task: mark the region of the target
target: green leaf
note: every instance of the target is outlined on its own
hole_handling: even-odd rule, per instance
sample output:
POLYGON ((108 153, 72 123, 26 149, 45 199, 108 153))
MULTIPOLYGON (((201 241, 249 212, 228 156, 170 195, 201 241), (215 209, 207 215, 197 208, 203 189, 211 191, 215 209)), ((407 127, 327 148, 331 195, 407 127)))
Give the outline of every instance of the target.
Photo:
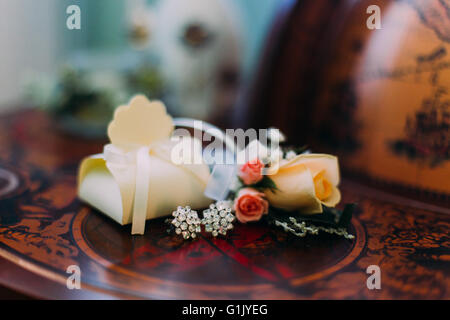
POLYGON ((347 227, 350 223, 353 213, 354 213, 357 206, 355 203, 350 203, 352 204, 346 204, 340 216, 339 223, 338 221, 338 226, 343 227, 347 227))
POLYGON ((269 176, 264 176, 262 180, 261 179, 258 183, 251 185, 247 186, 258 190, 262 190, 269 189, 272 191, 275 191, 279 189, 277 187, 273 180, 268 177, 269 176))

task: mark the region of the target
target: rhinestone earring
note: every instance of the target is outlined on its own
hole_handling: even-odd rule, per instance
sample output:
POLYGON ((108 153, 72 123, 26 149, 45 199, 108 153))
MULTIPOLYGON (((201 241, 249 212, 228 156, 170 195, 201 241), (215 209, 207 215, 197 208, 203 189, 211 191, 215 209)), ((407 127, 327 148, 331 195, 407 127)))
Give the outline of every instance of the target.
POLYGON ((197 238, 197 233, 201 233, 201 221, 196 211, 191 209, 189 206, 183 207, 179 206, 176 211, 173 212, 172 215, 175 218, 171 222, 175 229, 175 233, 179 235, 181 234, 185 240, 189 239, 189 238, 193 239, 197 238))
POLYGON ((205 232, 210 233, 215 237, 216 237, 220 234, 225 236, 230 229, 231 231, 234 227, 232 223, 235 219, 235 217, 232 213, 231 204, 229 201, 218 201, 218 202, 211 204, 209 208, 203 211, 203 218, 201 222, 205 227, 205 232))

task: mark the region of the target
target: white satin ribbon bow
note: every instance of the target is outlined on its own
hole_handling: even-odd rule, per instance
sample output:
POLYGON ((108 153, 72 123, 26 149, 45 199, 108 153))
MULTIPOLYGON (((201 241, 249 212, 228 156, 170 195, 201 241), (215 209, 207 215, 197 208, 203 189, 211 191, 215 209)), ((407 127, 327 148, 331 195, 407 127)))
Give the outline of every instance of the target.
POLYGON ((192 174, 202 182, 202 178, 196 170, 195 165, 177 165, 171 161, 171 151, 177 142, 168 139, 163 141, 155 142, 148 146, 137 146, 130 151, 126 151, 112 144, 105 145, 104 148, 103 156, 107 163, 117 168, 117 165, 129 169, 134 167, 135 176, 134 195, 132 209, 132 234, 144 234, 145 228, 145 224, 147 217, 147 212, 149 197, 149 191, 150 175, 152 168, 152 157, 156 157, 181 168, 192 174))

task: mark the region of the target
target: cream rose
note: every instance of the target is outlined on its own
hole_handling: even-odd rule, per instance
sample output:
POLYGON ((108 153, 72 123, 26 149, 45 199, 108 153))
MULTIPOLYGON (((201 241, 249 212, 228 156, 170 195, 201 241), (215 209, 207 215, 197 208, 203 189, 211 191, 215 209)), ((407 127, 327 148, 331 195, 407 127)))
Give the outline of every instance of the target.
POLYGON ((311 214, 323 212, 322 204, 333 207, 339 203, 341 196, 337 187, 339 183, 339 169, 337 157, 325 154, 303 154, 295 157, 290 160, 282 160, 279 164, 279 168, 278 173, 268 176, 273 180, 277 187, 275 191, 266 190, 265 194, 271 206, 288 210, 294 210, 301 209, 302 213, 311 214))

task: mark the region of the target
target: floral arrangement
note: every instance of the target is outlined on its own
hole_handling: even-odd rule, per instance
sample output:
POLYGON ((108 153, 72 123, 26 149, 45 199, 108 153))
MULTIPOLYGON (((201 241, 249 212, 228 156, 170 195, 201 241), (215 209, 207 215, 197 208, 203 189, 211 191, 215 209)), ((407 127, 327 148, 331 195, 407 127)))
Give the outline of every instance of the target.
POLYGON ((250 161, 239 168, 238 173, 239 184, 235 192, 234 205, 235 214, 239 222, 244 223, 260 220, 264 217, 270 223, 283 228, 286 231, 303 238, 307 234, 316 234, 320 231, 341 235, 349 239, 354 238, 346 230, 354 209, 354 204, 347 205, 343 212, 333 208, 340 202, 341 196, 338 188, 339 180, 339 170, 337 157, 325 154, 312 154, 307 151, 297 154, 292 150, 283 153, 283 157, 280 161, 278 172, 270 176, 262 176, 261 171, 264 166, 260 159, 250 161))
POLYGON ((265 165, 263 159, 257 157, 237 167, 235 180, 230 188, 227 200, 219 201, 213 204, 203 212, 204 218, 199 220, 194 232, 191 232, 193 228, 188 221, 183 220, 183 214, 189 214, 192 210, 188 207, 178 207, 177 211, 173 211, 173 220, 168 221, 173 225, 177 234, 181 234, 185 239, 196 238, 198 233, 201 229, 200 224, 205 225, 205 231, 211 233, 214 237, 227 234, 233 227, 232 222, 236 220, 240 223, 252 223, 262 221, 280 228, 289 233, 299 237, 304 237, 309 234, 314 235, 324 232, 351 239, 355 238, 347 230, 356 204, 347 204, 342 212, 334 207, 342 200, 338 187, 339 181, 339 169, 337 157, 326 154, 314 154, 304 148, 295 151, 291 148, 283 151, 275 161, 277 169, 275 174, 264 175, 264 169, 269 169, 275 165, 274 161, 265 165))

